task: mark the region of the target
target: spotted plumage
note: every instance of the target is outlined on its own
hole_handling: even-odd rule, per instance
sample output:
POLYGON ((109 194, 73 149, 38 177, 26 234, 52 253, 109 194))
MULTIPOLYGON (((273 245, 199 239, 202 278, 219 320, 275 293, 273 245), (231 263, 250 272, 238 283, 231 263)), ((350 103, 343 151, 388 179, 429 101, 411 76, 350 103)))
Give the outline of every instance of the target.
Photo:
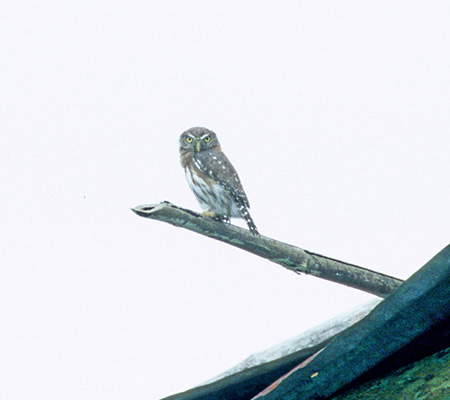
POLYGON ((221 149, 219 142, 215 133, 205 128, 198 127, 189 129, 182 134, 179 141, 180 149, 180 159, 189 185, 196 197, 204 213, 222 221, 229 222, 230 218, 243 218, 254 235, 260 235, 249 213, 249 203, 236 171, 221 149))

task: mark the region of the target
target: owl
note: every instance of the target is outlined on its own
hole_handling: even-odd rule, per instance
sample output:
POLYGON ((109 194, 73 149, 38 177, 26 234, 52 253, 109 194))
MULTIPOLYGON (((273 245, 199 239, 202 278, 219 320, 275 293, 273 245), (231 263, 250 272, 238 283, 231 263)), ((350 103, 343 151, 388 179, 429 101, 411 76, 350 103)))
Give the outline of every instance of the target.
POLYGON ((219 142, 215 133, 205 128, 196 127, 187 130, 181 134, 179 141, 180 158, 182 167, 184 168, 187 181, 205 215, 212 217, 217 220, 229 223, 230 218, 244 218, 252 234, 259 236, 258 231, 249 213, 249 202, 236 171, 231 163, 222 151, 219 142))

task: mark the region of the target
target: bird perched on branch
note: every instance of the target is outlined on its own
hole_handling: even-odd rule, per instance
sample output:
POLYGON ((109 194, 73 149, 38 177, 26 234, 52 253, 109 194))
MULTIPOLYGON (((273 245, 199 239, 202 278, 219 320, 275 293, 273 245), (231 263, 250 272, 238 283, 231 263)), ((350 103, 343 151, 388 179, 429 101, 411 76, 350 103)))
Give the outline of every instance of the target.
POLYGON ((179 140, 179 146, 181 163, 185 171, 186 178, 191 189, 195 195, 203 211, 203 215, 207 215, 221 221, 229 223, 231 217, 244 218, 252 234, 259 236, 258 231, 249 213, 249 203, 236 171, 231 163, 222 151, 216 134, 210 130, 200 127, 194 127, 182 133, 179 140))

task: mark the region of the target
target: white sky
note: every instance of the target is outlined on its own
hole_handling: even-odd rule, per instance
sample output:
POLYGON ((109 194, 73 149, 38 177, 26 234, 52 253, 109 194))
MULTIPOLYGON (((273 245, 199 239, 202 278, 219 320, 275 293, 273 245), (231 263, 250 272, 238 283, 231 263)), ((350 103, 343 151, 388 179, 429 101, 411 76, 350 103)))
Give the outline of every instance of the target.
POLYGON ((0 399, 155 399, 189 388, 234 365, 245 357, 297 334, 372 297, 352 289, 291 272, 245 252, 170 225, 137 217, 129 207, 166 200, 199 211, 178 161, 178 135, 187 128, 200 125, 214 130, 240 175, 252 206, 251 211, 260 233, 323 254, 406 279, 450 241, 450 3, 446 1, 319 1, 188 1, 28 1, 3 3, 0 18, 2 60, 0 66, 1 185, 2 189, 0 309, 0 399))

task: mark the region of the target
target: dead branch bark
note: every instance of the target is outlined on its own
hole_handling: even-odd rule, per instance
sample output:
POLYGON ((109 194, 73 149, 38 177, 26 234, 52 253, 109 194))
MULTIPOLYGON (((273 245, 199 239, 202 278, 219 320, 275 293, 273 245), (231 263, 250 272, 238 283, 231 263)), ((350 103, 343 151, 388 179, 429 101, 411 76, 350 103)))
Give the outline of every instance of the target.
POLYGON ((264 236, 256 237, 247 230, 236 226, 220 222, 192 211, 178 207, 168 202, 163 202, 158 204, 140 205, 131 210, 140 216, 169 223, 175 226, 184 228, 229 244, 265 258, 299 274, 303 273, 358 289, 383 298, 393 292, 403 281, 399 279, 351 264, 307 251, 295 246, 283 243, 264 236))

